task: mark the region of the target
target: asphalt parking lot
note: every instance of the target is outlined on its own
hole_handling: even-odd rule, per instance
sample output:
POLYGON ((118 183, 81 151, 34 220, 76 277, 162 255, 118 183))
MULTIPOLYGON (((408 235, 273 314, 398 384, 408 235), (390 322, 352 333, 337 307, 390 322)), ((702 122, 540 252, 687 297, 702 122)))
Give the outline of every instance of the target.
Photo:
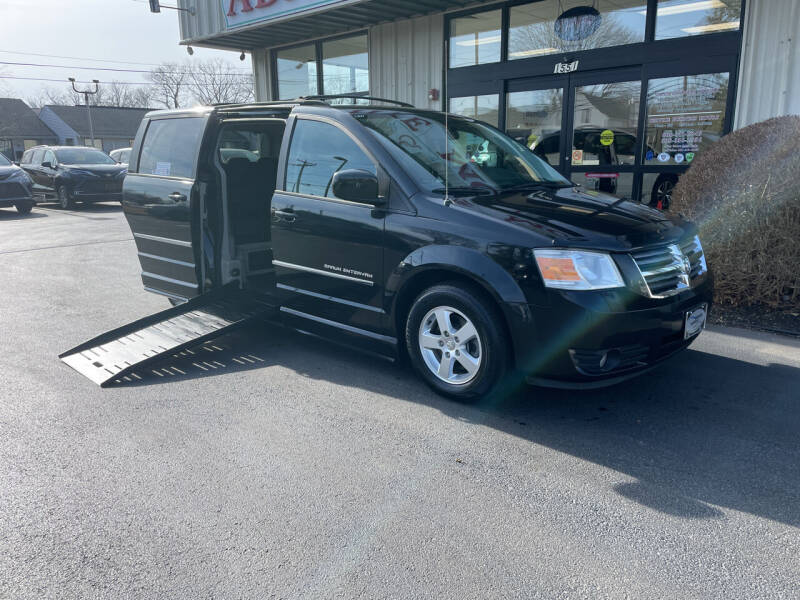
POLYGON ((58 353, 111 328, 167 307, 166 300, 143 291, 132 237, 118 205, 105 204, 74 212, 39 206, 28 217, 0 209, 2 384, 0 395, 0 598, 542 598, 794 599, 800 597, 800 340, 732 329, 709 329, 690 350, 646 376, 606 390, 579 393, 528 388, 494 405, 463 406, 435 396, 406 369, 277 328, 257 326, 194 349, 197 356, 172 357, 135 382, 101 390, 57 360, 58 353))

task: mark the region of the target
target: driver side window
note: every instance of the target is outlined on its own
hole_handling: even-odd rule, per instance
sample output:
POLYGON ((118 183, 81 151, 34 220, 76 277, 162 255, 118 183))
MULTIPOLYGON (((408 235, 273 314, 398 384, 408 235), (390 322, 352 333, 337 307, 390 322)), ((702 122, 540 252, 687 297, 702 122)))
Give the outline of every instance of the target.
POLYGON ((305 119, 297 119, 289 151, 285 191, 321 197, 336 198, 333 192, 333 177, 337 171, 353 169, 363 170, 377 176, 377 169, 371 160, 347 134, 336 126, 320 121, 305 119))

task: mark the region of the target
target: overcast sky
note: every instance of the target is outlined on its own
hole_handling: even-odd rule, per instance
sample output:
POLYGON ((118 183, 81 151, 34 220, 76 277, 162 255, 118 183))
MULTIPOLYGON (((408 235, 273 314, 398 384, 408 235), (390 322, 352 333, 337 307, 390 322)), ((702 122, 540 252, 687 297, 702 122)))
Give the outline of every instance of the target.
MULTIPOLYGON (((71 68, 20 66, 0 64, 0 76, 34 77, 66 81, 69 76, 79 80, 122 81, 144 82, 144 74, 120 72, 100 71, 96 67, 136 69, 149 69, 149 65, 103 62, 118 61, 156 64, 167 61, 200 60, 211 57, 222 57, 245 72, 250 70, 250 57, 240 63, 237 53, 196 48, 193 56, 189 57, 184 46, 179 46, 179 29, 176 11, 164 9, 158 14, 151 14, 147 0, 0 0, 0 63, 16 62, 67 65, 71 68), (75 57, 80 60, 35 55, 31 53, 75 57)), ((25 98, 36 93, 43 86, 68 87, 69 83, 17 80, 0 77, 0 96, 25 98)), ((175 0, 162 0, 162 4, 175 5, 175 0)))

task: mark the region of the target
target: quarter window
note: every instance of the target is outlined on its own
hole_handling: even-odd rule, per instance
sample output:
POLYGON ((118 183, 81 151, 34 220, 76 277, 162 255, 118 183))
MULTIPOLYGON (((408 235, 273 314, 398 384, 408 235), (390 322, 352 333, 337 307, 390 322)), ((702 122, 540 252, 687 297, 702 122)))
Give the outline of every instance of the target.
POLYGON ((190 178, 194 176, 194 166, 206 120, 198 116, 189 118, 165 119, 150 122, 143 143, 138 168, 138 173, 155 175, 190 178))
POLYGON ((333 125, 315 120, 299 119, 296 125, 289 152, 287 168, 286 191, 321 197, 335 198, 332 188, 333 177, 336 172, 347 169, 358 169, 377 174, 375 165, 353 140, 344 131, 333 125))

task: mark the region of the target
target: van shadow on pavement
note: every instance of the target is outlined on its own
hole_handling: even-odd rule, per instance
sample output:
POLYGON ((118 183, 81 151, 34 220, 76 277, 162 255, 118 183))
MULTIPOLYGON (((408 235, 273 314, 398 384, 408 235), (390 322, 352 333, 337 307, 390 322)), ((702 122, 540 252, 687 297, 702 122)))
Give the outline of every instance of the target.
POLYGON ((311 378, 430 406, 453 418, 493 428, 603 466, 638 480, 616 484, 613 489, 623 498, 673 516, 690 519, 725 519, 719 507, 742 511, 798 527, 800 523, 800 369, 778 364, 763 366, 690 349, 643 376, 606 389, 587 391, 564 391, 522 386, 505 397, 466 406, 435 395, 406 368, 270 325, 260 325, 222 337, 144 368, 117 386, 130 387, 209 377, 278 365, 311 378))

